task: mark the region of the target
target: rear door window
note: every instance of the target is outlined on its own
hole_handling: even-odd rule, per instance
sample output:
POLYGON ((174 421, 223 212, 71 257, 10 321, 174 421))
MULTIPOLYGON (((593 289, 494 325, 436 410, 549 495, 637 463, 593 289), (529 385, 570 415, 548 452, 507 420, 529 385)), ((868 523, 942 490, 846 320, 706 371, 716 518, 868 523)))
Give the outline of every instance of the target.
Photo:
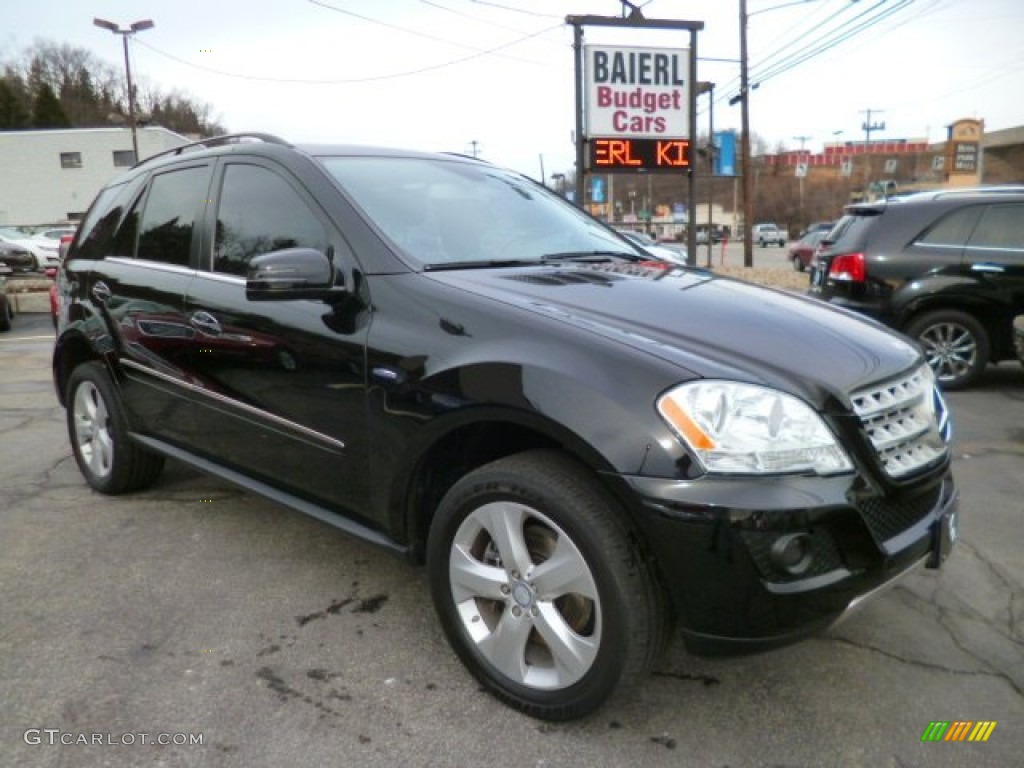
POLYGON ((154 175, 145 203, 139 227, 137 258, 186 267, 190 264, 195 223, 207 196, 210 169, 206 166, 197 166, 154 175))
POLYGON ((947 248, 952 247, 960 248, 964 246, 974 229, 980 210, 980 206, 969 206, 954 210, 941 218, 930 227, 917 239, 916 244, 921 245, 947 248))
POLYGON ((989 205, 984 211, 972 235, 968 244, 971 251, 1001 251, 1016 254, 1016 258, 1024 263, 1024 205, 1018 204, 989 205))

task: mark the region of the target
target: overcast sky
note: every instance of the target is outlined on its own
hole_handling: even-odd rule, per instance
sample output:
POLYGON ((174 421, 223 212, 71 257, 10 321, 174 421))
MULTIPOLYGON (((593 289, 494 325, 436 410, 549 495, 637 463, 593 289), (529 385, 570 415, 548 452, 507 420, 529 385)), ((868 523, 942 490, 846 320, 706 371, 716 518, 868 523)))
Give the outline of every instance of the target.
MULTIPOLYGON (((622 4, 608 0, 166 0, 5 0, 0 7, 0 60, 9 61, 38 38, 85 48, 120 69, 124 66, 120 38, 91 24, 94 15, 122 25, 151 18, 156 27, 139 34, 131 48, 133 76, 143 84, 181 91, 212 106, 214 116, 229 129, 273 132, 291 141, 366 143, 468 153, 475 148, 483 158, 539 177, 542 155, 547 175, 572 168, 573 93, 572 30, 563 22, 568 14, 619 15, 622 4)), ((798 148, 800 135, 813 150, 834 140, 863 140, 864 111, 886 126, 871 137, 944 139, 947 124, 962 117, 984 118, 988 131, 1024 125, 1024 2, 1017 0, 748 0, 750 81, 761 85, 751 95, 751 130, 771 144, 798 148), (801 63, 797 59, 818 49, 823 51, 801 63), (866 28, 841 42, 860 25, 866 28)), ((716 82, 715 130, 740 127, 740 108, 727 102, 737 92, 739 47, 738 0, 652 0, 643 4, 646 18, 703 20, 706 29, 698 35, 698 79, 716 82)), ((585 41, 610 45, 686 48, 690 34, 587 28, 585 41)), ((708 99, 702 96, 698 112, 701 133, 707 132, 708 99)))

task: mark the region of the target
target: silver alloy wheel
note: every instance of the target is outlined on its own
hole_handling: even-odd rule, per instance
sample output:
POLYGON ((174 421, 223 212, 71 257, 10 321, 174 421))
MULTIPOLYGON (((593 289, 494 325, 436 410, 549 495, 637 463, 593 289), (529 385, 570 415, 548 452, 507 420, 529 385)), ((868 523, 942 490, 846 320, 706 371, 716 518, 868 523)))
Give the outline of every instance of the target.
POLYGON ((956 322, 946 321, 927 326, 918 337, 928 362, 940 382, 956 381, 971 373, 976 368, 978 361, 978 345, 977 340, 971 330, 956 322))
POLYGON ((83 381, 76 391, 73 406, 73 418, 75 439, 82 459, 96 478, 101 479, 106 477, 112 472, 114 453, 113 439, 110 431, 108 409, 98 388, 91 381, 83 381))
POLYGON ((463 520, 454 537, 449 558, 449 582, 456 609, 466 633, 485 659, 513 682, 536 689, 561 690, 581 680, 593 666, 600 646, 602 625, 600 599, 591 569, 576 545, 553 521, 533 508, 516 502, 502 501, 481 505, 463 520))

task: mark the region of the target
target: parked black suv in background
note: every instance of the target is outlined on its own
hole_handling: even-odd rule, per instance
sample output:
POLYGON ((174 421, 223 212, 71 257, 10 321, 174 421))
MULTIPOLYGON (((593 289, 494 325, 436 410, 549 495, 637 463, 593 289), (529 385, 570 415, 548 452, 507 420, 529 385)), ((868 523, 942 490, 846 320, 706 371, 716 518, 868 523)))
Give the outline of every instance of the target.
POLYGON ((976 380, 988 363, 1014 358, 1013 319, 1024 312, 1024 186, 927 192, 873 203, 851 205, 827 237, 812 266, 810 295, 869 315, 919 341, 940 383, 947 389, 963 388, 976 380))
POLYGON ((511 705, 540 718, 565 719, 585 714, 649 665, 674 622, 694 650, 772 646, 826 626, 873 589, 923 562, 938 567, 956 538, 958 499, 950 469, 947 412, 920 351, 897 334, 822 303, 651 260, 619 235, 530 179, 471 158, 337 146, 300 147, 259 135, 222 138, 181 147, 145 161, 106 187, 88 211, 62 266, 60 322, 52 369, 77 463, 92 488, 115 495, 154 483, 166 456, 176 458, 427 566, 434 604, 454 650, 484 686, 511 705))

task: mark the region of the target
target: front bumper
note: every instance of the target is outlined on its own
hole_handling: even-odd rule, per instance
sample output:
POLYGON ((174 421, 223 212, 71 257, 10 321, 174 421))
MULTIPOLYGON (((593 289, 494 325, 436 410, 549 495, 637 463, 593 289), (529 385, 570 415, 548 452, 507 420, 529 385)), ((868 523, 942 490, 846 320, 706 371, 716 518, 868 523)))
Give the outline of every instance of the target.
POLYGON ((948 468, 911 488, 882 497, 853 477, 702 478, 692 482, 631 476, 622 477, 642 504, 640 520, 689 649, 699 653, 753 651, 784 644, 827 627, 867 595, 921 563, 938 568, 953 546, 958 532, 958 493, 948 468))

